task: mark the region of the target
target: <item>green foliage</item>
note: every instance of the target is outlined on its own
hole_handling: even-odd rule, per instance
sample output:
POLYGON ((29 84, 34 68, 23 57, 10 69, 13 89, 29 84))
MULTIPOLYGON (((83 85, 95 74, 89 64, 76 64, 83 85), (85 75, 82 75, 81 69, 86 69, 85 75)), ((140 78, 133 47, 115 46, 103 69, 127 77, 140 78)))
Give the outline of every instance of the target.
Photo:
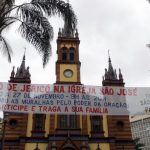
POLYGON ((4 54, 7 55, 9 63, 11 61, 11 57, 12 51, 10 46, 6 39, 2 36, 2 31, 17 21, 18 22, 20 23, 19 30, 23 38, 24 38, 36 48, 42 57, 43 61, 43 66, 45 66, 49 59, 51 54, 51 42, 53 38, 53 28, 48 20, 47 16, 51 17, 57 15, 63 18, 64 22, 65 32, 71 35, 73 34, 77 24, 77 20, 71 5, 61 0, 31 0, 30 3, 24 3, 18 6, 14 5, 15 0, 3 0, 1 1, 0 10, 0 41, 3 47, 2 48, 4 54))

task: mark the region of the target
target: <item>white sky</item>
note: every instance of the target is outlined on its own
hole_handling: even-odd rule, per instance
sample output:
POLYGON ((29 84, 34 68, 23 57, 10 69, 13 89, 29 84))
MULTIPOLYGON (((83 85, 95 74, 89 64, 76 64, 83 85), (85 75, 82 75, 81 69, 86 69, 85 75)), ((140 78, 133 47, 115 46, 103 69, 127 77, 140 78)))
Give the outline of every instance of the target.
MULTIPOLYGON (((104 73, 104 69, 108 67, 108 50, 109 48, 112 61, 113 67, 117 69, 121 68, 124 79, 126 86, 134 87, 135 86, 139 87, 150 86, 150 49, 146 47, 146 43, 150 43, 150 4, 145 0, 69 0, 72 5, 78 18, 78 24, 79 36, 81 41, 80 46, 81 76, 81 82, 85 84, 92 85, 102 85, 102 77, 104 73)), ((42 59, 33 47, 22 39, 17 32, 16 25, 12 27, 4 33, 5 37, 8 39, 13 50, 14 51, 11 64, 7 62, 7 59, 0 53, 0 71, 1 69, 0 78, 0 82, 8 82, 13 66, 17 67, 15 69, 20 66, 24 52, 24 47, 27 47, 26 54, 26 66, 30 66, 30 70, 32 83, 43 84, 53 84, 56 80, 55 73, 56 51, 56 40, 57 36, 58 28, 63 26, 60 17, 55 19, 50 19, 54 28, 54 31, 56 34, 52 43, 52 49, 53 49, 51 58, 45 69, 43 69, 42 64, 42 59)))

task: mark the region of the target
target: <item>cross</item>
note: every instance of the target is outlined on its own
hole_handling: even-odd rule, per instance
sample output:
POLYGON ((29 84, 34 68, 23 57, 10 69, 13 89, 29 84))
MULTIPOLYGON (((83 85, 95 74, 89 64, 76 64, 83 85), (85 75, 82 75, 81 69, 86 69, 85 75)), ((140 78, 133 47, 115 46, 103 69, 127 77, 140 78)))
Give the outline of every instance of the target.
POLYGON ((26 52, 26 47, 24 47, 25 51, 24 52, 24 56, 26 52))
POLYGON ((108 55, 110 58, 110 50, 108 48, 108 55))

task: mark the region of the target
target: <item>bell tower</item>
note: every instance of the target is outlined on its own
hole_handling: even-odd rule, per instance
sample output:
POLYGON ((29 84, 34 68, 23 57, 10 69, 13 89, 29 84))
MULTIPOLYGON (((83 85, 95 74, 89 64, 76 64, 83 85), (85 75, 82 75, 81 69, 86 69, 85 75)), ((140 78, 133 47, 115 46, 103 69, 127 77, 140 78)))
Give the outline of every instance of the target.
MULTIPOLYGON (((18 139, 18 137, 26 137, 28 122, 28 114, 22 113, 9 112, 4 112, 4 119, 7 113, 9 119, 8 120, 6 124, 5 131, 5 144, 3 145, 3 149, 6 150, 11 149, 15 149, 24 150, 25 146, 25 143, 17 142, 16 142, 18 139)), ((15 71, 15 67, 13 67, 10 77, 9 83, 17 83, 30 84, 31 82, 31 78, 30 80, 31 75, 29 71, 29 67, 26 67, 25 64, 25 53, 24 55, 20 67, 18 67, 16 73, 15 71)))
MULTIPOLYGON (((53 139, 49 141, 49 149, 52 149, 52 146, 55 144, 59 150, 69 149, 76 150, 83 150, 81 149, 87 150, 87 146, 83 144, 88 142, 87 116, 82 116, 75 113, 73 114, 50 115, 50 132, 49 139, 53 139), (84 122, 84 126, 82 125, 84 122), (58 140, 53 140, 56 139, 58 140)), ((56 72, 56 84, 69 84, 74 85, 81 84, 80 75, 80 68, 81 64, 79 60, 79 46, 80 42, 79 38, 78 31, 76 30, 74 35, 69 35, 65 33, 64 29, 59 29, 57 43, 57 51, 56 72)))
MULTIPOLYGON (((130 124, 129 120, 129 116, 128 115, 120 116, 121 115, 115 116, 109 116, 111 115, 107 116, 107 121, 108 133, 108 137, 113 138, 114 140, 114 141, 110 143, 110 150, 122 150, 120 149, 126 150, 130 149, 131 150, 135 150, 132 138, 130 124)), ((115 69, 113 69, 110 56, 109 55, 108 64, 108 69, 105 69, 105 72, 102 83, 103 86, 111 86, 118 87, 116 86, 123 87, 124 87, 125 83, 124 84, 123 76, 121 72, 121 69, 119 69, 119 74, 117 77, 117 73, 115 69)))
POLYGON ((56 82, 57 84, 72 83, 80 84, 80 66, 81 64, 79 60, 79 43, 80 43, 78 35, 78 31, 76 29, 75 35, 76 36, 72 37, 65 36, 65 34, 63 30, 59 29, 57 43, 57 52, 58 58, 56 64, 56 82))

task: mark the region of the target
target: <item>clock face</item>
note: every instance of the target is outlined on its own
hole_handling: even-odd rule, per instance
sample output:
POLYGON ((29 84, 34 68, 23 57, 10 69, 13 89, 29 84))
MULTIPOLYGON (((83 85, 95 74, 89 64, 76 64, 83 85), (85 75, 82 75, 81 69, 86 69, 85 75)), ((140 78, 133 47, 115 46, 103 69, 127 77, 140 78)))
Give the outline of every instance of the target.
POLYGON ((73 75, 73 71, 69 69, 66 69, 64 72, 64 76, 68 78, 72 77, 73 75))

